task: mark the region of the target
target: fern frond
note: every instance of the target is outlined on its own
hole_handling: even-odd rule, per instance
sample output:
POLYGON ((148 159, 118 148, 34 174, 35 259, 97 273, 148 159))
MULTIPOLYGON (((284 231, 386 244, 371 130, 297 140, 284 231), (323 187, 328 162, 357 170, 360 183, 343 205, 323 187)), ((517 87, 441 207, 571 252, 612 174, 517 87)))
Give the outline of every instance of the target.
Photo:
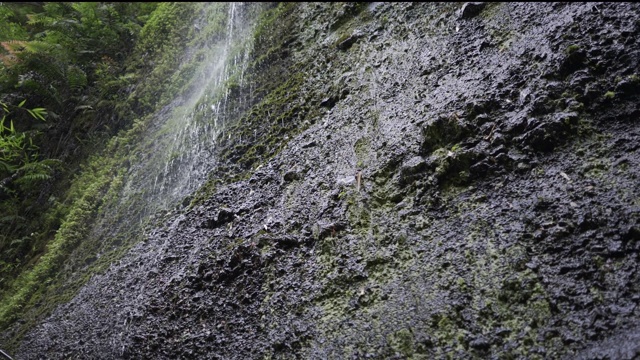
POLYGON ((46 42, 33 40, 33 41, 24 42, 24 51, 31 53, 47 53, 55 47, 55 45, 46 42))
POLYGON ((29 55, 40 55, 49 56, 51 53, 57 46, 46 42, 34 40, 30 41, 10 40, 8 41, 0 42, 0 45, 8 54, 0 54, 0 59, 5 67, 10 67, 16 64, 20 59, 24 60, 25 57, 29 55))
POLYGON ((48 165, 42 161, 38 162, 30 162, 23 165, 20 169, 21 171, 28 172, 48 172, 52 171, 52 168, 48 165))
POLYGON ((41 25, 45 26, 49 25, 53 22, 52 18, 42 13, 38 14, 28 14, 26 15, 28 20, 27 23, 29 25, 41 25))
POLYGON ((21 177, 17 180, 16 181, 17 183, 28 184, 37 182, 47 180, 51 178, 51 175, 43 173, 32 173, 30 174, 26 174, 21 177))
POLYGON ((85 72, 80 68, 71 64, 67 69, 67 79, 69 87, 74 90, 83 88, 87 86, 87 77, 85 72))
POLYGON ((63 163, 61 160, 57 159, 46 159, 40 161, 41 164, 53 167, 54 166, 59 166, 63 164, 63 163))
POLYGON ((29 237, 28 236, 24 236, 26 237, 18 238, 12 240, 9 246, 11 248, 17 248, 22 246, 29 241, 29 237))
POLYGON ((61 160, 55 159, 47 159, 39 161, 39 165, 40 164, 44 166, 47 166, 49 169, 58 168, 62 167, 63 163, 61 160))
POLYGON ((43 76, 49 81, 57 81, 61 80, 65 78, 65 72, 64 68, 61 68, 60 64, 53 60, 48 58, 39 56, 30 57, 29 64, 34 71, 43 76))
POLYGON ((4 169, 4 171, 12 173, 13 172, 16 170, 15 167, 1 160, 0 161, 0 170, 4 169))
POLYGON ((0 42, 0 46, 2 46, 10 55, 14 55, 24 50, 26 41, 14 40, 8 40, 10 41, 6 41, 0 42))

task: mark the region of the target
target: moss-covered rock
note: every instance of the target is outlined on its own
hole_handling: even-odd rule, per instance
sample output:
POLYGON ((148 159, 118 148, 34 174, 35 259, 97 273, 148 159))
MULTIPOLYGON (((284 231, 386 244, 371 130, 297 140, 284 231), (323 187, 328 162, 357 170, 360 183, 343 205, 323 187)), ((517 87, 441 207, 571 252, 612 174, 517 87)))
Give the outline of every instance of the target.
POLYGON ((395 3, 360 5, 336 3, 290 3, 267 7, 257 22, 254 46, 242 81, 229 79, 234 95, 225 104, 241 110, 236 117, 225 117, 223 130, 214 137, 210 160, 215 163, 204 186, 180 203, 190 206, 157 216, 158 222, 102 274, 89 280, 76 296, 27 333, 17 349, 22 358, 35 358, 46 351, 54 357, 92 355, 109 357, 334 358, 624 358, 633 353, 638 331, 638 179, 640 168, 637 95, 630 91, 638 62, 636 41, 638 6, 634 4, 503 3, 486 5, 477 13, 465 15, 461 4, 395 3), (626 95, 605 99, 607 88, 626 95))

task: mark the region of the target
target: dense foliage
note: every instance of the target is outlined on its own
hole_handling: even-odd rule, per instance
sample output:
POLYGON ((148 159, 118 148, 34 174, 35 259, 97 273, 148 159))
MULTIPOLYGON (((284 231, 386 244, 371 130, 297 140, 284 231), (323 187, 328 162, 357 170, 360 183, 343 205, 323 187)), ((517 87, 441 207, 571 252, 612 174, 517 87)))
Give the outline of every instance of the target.
MULTIPOLYGON (((156 114, 179 94, 198 86, 193 80, 202 74, 211 41, 221 40, 230 10, 229 4, 187 3, 130 4, 90 3, 24 4, 0 6, 6 26, 1 37, 0 101, 6 104, 6 135, 13 131, 24 139, 32 164, 27 168, 40 171, 26 183, 7 175, 0 206, 4 214, 13 214, 13 223, 8 216, 0 233, 0 329, 11 339, 2 345, 9 350, 28 328, 60 303, 69 301, 90 276, 106 268, 136 242, 143 224, 144 197, 138 193, 126 199, 121 195, 131 173, 129 165, 143 162, 145 141, 139 140, 149 131, 156 114), (125 214, 117 211, 118 205, 130 210, 125 214)), ((257 3, 248 7, 248 12, 259 11, 262 5, 257 3)), ((14 177, 25 177, 22 171, 14 177)))
POLYGON ((0 294, 7 296, 17 276, 32 265, 41 255, 70 210, 63 200, 68 194, 67 189, 83 158, 103 146, 107 138, 132 121, 124 109, 117 106, 127 95, 130 78, 123 75, 142 28, 157 4, 153 3, 33 3, 0 3, 0 125, 0 294))

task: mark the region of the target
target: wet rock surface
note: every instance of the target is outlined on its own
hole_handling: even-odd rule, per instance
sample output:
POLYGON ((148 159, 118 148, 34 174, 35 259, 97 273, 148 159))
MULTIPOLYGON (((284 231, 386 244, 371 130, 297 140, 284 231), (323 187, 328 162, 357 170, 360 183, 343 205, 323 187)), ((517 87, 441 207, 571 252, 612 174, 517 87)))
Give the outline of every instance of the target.
POLYGON ((307 74, 299 93, 308 93, 317 113, 296 120, 302 132, 278 139, 283 149, 250 173, 249 178, 221 185, 208 200, 176 215, 156 229, 104 274, 94 276, 72 301, 60 307, 25 337, 16 358, 205 358, 236 359, 279 358, 533 358, 632 359, 639 355, 640 326, 638 256, 640 237, 640 142, 638 78, 640 6, 628 3, 478 4, 377 4, 358 11, 329 4, 300 4, 288 62, 307 74))

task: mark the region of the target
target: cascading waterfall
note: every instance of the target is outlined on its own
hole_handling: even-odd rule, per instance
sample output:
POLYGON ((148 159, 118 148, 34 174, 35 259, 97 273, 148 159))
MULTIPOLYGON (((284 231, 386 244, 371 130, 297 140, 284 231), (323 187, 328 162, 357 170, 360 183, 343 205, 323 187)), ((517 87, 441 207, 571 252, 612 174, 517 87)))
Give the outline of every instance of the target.
MULTIPOLYGON (((142 214, 142 218, 157 211, 168 209, 195 190, 206 181, 208 173, 216 163, 211 154, 217 138, 223 130, 224 120, 234 115, 237 109, 229 107, 230 93, 228 87, 230 80, 237 78, 239 87, 243 85, 245 72, 252 47, 252 39, 249 26, 244 16, 246 4, 228 3, 226 31, 224 38, 212 43, 206 44, 206 58, 194 75, 188 91, 162 110, 145 136, 140 151, 142 157, 139 164, 131 170, 125 186, 121 203, 131 203, 137 197, 144 199, 145 208, 142 214)), ((219 4, 212 4, 208 6, 222 6, 219 4)))
POLYGON ((91 236, 97 244, 97 258, 140 235, 145 224, 175 208, 188 203, 188 196, 205 183, 209 172, 218 164, 214 155, 217 139, 221 136, 230 136, 224 132, 225 123, 242 115, 242 96, 235 98, 229 87, 243 88, 245 80, 244 76, 253 47, 252 19, 261 9, 260 5, 237 3, 211 3, 205 5, 200 23, 194 24, 194 29, 206 29, 209 16, 217 20, 218 35, 209 37, 188 49, 181 66, 194 66, 194 58, 198 60, 196 68, 181 94, 157 113, 147 127, 130 157, 130 164, 123 178, 123 184, 116 204, 105 210, 94 225, 91 236))

